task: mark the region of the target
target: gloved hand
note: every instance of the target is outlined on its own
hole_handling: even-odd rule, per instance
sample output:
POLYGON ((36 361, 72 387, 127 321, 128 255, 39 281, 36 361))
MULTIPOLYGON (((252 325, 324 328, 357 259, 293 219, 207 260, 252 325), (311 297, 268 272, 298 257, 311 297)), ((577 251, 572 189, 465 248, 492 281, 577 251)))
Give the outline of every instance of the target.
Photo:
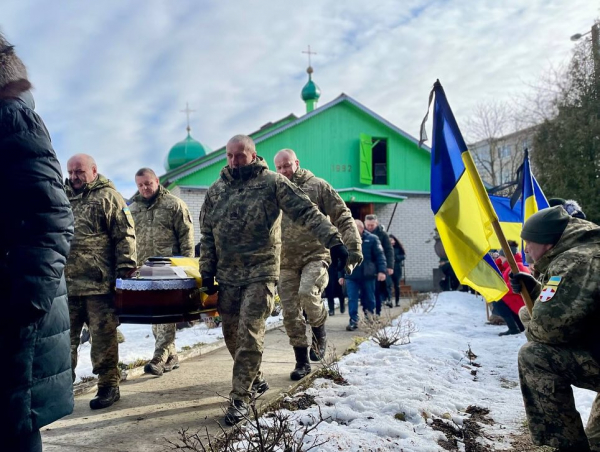
POLYGON ((359 266, 363 262, 363 258, 362 254, 360 250, 350 250, 347 261, 345 267, 345 274, 351 274, 355 268, 359 266))
POLYGON ((332 265, 336 265, 337 262, 337 268, 342 271, 343 271, 345 267, 349 257, 348 248, 343 244, 339 244, 334 246, 330 249, 330 252, 332 260, 332 265))
POLYGON ((116 274, 117 278, 125 279, 126 278, 130 278, 134 277, 138 269, 136 268, 122 268, 117 270, 116 274))
POLYGON ((527 273, 521 272, 514 274, 511 272, 509 275, 510 284, 512 289, 514 293, 520 293, 523 286, 526 288, 529 294, 533 294, 535 289, 538 284, 537 280, 534 277, 527 273))
POLYGON ((205 289, 205 294, 210 296, 218 292, 218 287, 215 282, 215 278, 216 277, 205 274, 201 274, 202 280, 202 284, 205 289))

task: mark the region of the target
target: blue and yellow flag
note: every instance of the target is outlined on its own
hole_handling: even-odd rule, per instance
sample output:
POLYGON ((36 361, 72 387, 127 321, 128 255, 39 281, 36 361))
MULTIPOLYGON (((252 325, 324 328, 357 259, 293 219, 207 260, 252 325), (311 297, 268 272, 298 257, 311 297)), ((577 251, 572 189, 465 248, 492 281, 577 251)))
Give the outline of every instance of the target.
POLYGON ((549 207, 549 204, 538 183, 531 171, 529 158, 527 149, 525 150, 522 177, 522 223, 524 224, 528 218, 539 210, 549 207))
POLYGON ((478 292, 488 301, 500 300, 508 289, 497 267, 489 254, 490 240, 494 233, 492 223, 498 219, 453 115, 441 85, 438 80, 434 85, 433 91, 435 95, 434 111, 431 174, 431 206, 434 213, 436 225, 450 263, 459 281, 469 286, 478 292))
MULTIPOLYGON (((503 197, 499 196, 489 195, 490 200, 498 218, 502 229, 507 240, 513 240, 518 243, 521 243, 520 235, 522 228, 522 204, 520 199, 512 208, 510 198, 503 197)), ((490 245, 492 249, 500 249, 501 247, 500 243, 496 235, 490 236, 490 245)))

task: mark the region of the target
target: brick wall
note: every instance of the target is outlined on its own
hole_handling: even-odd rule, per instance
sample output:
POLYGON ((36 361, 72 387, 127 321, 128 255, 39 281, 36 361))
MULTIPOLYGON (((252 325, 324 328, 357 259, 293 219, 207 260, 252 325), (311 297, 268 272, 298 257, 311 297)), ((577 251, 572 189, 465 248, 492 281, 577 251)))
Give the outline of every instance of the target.
POLYGON ((199 218, 200 211, 205 197, 206 190, 182 188, 177 186, 170 192, 174 195, 180 198, 186 203, 191 214, 194 226, 194 242, 197 243, 200 241, 199 218))
MULTIPOLYGON (((406 282, 416 290, 431 290, 433 285, 433 269, 438 267, 439 258, 435 254, 432 241, 426 243, 432 236, 435 225, 433 214, 430 207, 430 195, 408 195, 408 199, 398 204, 389 232, 395 235, 402 243, 406 249, 405 271, 406 282)), ((375 204, 375 210, 380 222, 387 229, 388 224, 394 208, 394 204, 375 204)))

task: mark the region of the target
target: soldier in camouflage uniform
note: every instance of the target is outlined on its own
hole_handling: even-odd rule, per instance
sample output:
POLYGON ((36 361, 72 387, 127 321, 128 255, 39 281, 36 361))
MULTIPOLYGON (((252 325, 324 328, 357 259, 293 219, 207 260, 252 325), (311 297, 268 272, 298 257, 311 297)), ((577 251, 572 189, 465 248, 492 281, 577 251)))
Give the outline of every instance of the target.
POLYGON ((119 383, 117 328, 118 322, 114 308, 114 289, 116 277, 124 277, 136 268, 136 248, 133 218, 123 198, 108 179, 98 173, 96 164, 91 156, 78 153, 67 162, 68 177, 65 188, 75 217, 75 233, 65 271, 68 292, 71 329, 71 351, 73 378, 74 380, 81 330, 84 322, 88 324, 93 339, 91 350, 93 373, 98 375, 98 394, 90 402, 90 408, 97 409, 108 407, 120 398, 119 383))
MULTIPOLYGON (((278 285, 283 311, 283 322, 296 356, 296 366, 289 376, 293 380, 299 380, 312 371, 309 360, 306 324, 303 311, 312 330, 312 345, 309 357, 316 362, 324 356, 326 349, 326 335, 325 324, 327 317, 327 311, 320 297, 328 282, 328 267, 331 263, 329 251, 305 228, 293 222, 285 213, 282 219, 281 273, 278 285)), ((349 252, 346 273, 351 273, 354 267, 362 262, 361 239, 352 215, 345 203, 330 184, 322 179, 315 177, 313 173, 300 167, 300 163, 294 151, 290 149, 283 149, 276 154, 274 161, 277 172, 288 178, 297 186, 303 190, 324 215, 329 216, 331 222, 338 229, 349 252)), ((332 264, 337 267, 337 261, 332 264)))
MULTIPOLYGON (((190 213, 185 203, 173 195, 165 188, 161 186, 158 178, 153 170, 149 168, 142 168, 135 174, 135 180, 139 193, 134 196, 130 209, 135 222, 138 265, 142 265, 148 258, 156 256, 170 257, 175 256, 194 257, 194 248, 193 225, 190 213)), ((155 349, 153 358, 144 368, 145 372, 160 376, 164 373, 180 367, 175 346, 176 323, 151 325, 155 341, 155 349)))
POLYGON ((520 350, 518 359, 521 387, 530 431, 534 444, 551 446, 563 451, 600 451, 600 395, 596 396, 587 426, 584 431, 580 414, 576 410, 571 385, 600 392, 600 272, 600 227, 584 220, 570 217, 562 207, 558 206, 542 210, 530 217, 524 226, 521 236, 526 242, 526 251, 533 258, 539 279, 525 273, 511 274, 511 285, 517 294, 524 285, 536 301, 526 331, 528 341, 520 350))
POLYGON ((219 179, 209 187, 200 215, 201 243, 200 272, 208 294, 216 293, 215 279, 219 284, 218 310, 221 317, 225 342, 234 360, 231 399, 224 421, 231 425, 247 416, 250 391, 260 392, 268 389, 260 371, 264 343, 265 321, 273 309, 275 284, 279 277, 281 238, 281 210, 294 221, 307 227, 331 253, 332 257, 344 261, 348 254, 339 233, 304 193, 283 176, 269 170, 264 160, 256 155, 255 144, 249 136, 237 135, 228 142, 226 149, 228 164, 221 172, 219 179))

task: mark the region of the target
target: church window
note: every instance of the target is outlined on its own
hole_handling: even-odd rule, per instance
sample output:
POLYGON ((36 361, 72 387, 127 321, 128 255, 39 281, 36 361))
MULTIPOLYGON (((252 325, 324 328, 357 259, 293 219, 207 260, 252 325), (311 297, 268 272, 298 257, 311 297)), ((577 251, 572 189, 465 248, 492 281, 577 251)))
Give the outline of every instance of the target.
POLYGON ((360 134, 360 183, 368 185, 387 185, 388 181, 388 163, 387 138, 374 138, 365 134, 360 134))
POLYGON ((387 139, 383 138, 373 138, 372 159, 373 184, 378 185, 388 185, 388 156, 387 139))

